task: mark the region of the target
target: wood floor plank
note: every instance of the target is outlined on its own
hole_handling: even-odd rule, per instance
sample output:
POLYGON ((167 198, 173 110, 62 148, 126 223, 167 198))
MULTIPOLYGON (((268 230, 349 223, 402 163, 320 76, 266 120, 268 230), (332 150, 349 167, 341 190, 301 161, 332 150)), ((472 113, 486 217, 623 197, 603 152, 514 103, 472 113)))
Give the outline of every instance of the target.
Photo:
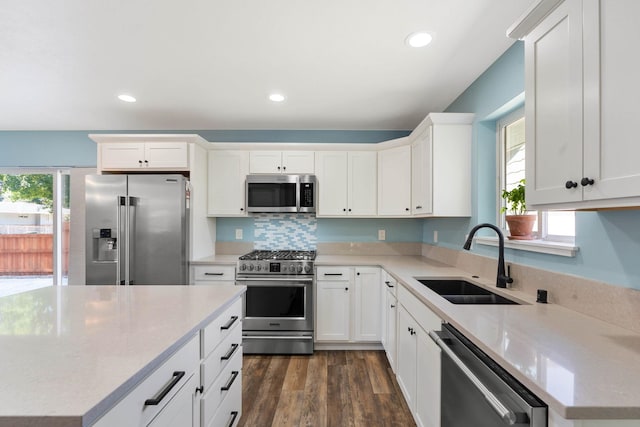
POLYGON ((394 375, 383 351, 316 351, 312 356, 279 356, 245 355, 243 369, 243 414, 239 424, 243 427, 294 427, 299 426, 328 427, 360 427, 381 426, 414 427, 415 423, 402 395, 394 375))
POLYGON ((290 357, 290 359, 283 386, 283 390, 290 391, 303 391, 305 387, 308 367, 310 356, 305 356, 295 355, 290 357))

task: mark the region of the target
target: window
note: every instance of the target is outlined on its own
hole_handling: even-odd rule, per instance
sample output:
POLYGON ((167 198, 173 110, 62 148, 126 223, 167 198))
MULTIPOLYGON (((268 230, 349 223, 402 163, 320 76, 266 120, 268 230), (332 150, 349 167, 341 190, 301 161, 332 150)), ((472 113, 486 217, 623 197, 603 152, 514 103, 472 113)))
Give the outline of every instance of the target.
MULTIPOLYGON (((505 189, 510 190, 517 186, 520 180, 525 178, 525 126, 524 109, 520 109, 498 120, 498 127, 500 151, 498 196, 505 189)), ((537 218, 534 228, 534 234, 537 239, 555 242, 573 243, 575 235, 575 213, 571 211, 535 211, 537 218)), ((502 229, 507 230, 505 215, 499 214, 499 223, 502 229)), ((505 204, 505 200, 499 197, 498 213, 505 204)), ((529 211, 530 215, 535 212, 529 211)))

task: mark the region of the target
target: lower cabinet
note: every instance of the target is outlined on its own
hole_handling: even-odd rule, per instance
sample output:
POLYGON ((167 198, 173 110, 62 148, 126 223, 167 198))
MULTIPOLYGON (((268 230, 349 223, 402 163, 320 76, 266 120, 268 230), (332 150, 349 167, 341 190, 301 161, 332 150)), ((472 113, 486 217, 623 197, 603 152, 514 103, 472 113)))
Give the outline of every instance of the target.
POLYGON ((317 267, 316 298, 316 315, 315 338, 316 342, 380 342, 381 336, 381 328, 380 309, 381 303, 380 280, 380 269, 376 267, 317 267))
POLYGON ((400 287, 398 291, 399 310, 398 310, 397 380, 416 422, 419 427, 440 427, 440 350, 428 335, 428 331, 441 329, 441 320, 422 303, 404 288, 400 287))
POLYGON ((381 270, 381 280, 382 284, 381 289, 382 311, 381 319, 382 319, 381 341, 389 363, 394 373, 396 372, 397 362, 397 302, 396 291, 398 286, 396 280, 385 271, 381 270))
POLYGON ((242 406, 242 351, 241 300, 239 297, 232 305, 193 336, 162 364, 145 378, 95 423, 94 427, 130 426, 135 427, 147 426, 152 427, 192 427, 235 426, 239 422, 242 406))

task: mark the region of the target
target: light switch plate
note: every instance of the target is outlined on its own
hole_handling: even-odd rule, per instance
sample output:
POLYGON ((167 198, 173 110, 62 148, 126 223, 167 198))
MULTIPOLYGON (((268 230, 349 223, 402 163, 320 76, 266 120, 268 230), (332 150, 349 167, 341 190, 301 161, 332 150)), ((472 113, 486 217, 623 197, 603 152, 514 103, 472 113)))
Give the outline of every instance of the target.
POLYGON ((237 240, 241 240, 243 237, 243 230, 241 229, 235 229, 235 239, 237 240))
POLYGON ((384 230, 378 230, 378 240, 382 240, 382 241, 386 239, 386 231, 384 230))

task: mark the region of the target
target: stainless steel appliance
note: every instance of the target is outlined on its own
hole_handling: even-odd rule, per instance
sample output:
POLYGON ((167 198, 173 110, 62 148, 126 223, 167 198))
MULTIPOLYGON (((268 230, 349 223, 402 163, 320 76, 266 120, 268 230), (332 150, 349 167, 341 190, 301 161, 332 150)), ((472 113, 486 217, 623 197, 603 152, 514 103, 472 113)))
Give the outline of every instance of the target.
POLYGON ((316 212, 316 177, 312 175, 248 175, 246 179, 246 202, 247 212, 262 213, 280 213, 285 212, 312 213, 316 212))
POLYGON ((272 251, 256 250, 240 257, 238 264, 236 284, 248 286, 244 297, 243 338, 243 354, 313 354, 313 312, 314 260, 316 256, 316 251, 272 251))
POLYGON ((85 180, 86 222, 86 285, 188 285, 188 207, 186 193, 188 182, 182 175, 141 175, 99 175, 87 176, 85 180))
POLYGON ((429 335, 441 349, 441 425, 449 427, 494 427, 503 425, 543 427, 547 427, 547 406, 452 326, 444 323, 442 331, 431 331, 429 335))

